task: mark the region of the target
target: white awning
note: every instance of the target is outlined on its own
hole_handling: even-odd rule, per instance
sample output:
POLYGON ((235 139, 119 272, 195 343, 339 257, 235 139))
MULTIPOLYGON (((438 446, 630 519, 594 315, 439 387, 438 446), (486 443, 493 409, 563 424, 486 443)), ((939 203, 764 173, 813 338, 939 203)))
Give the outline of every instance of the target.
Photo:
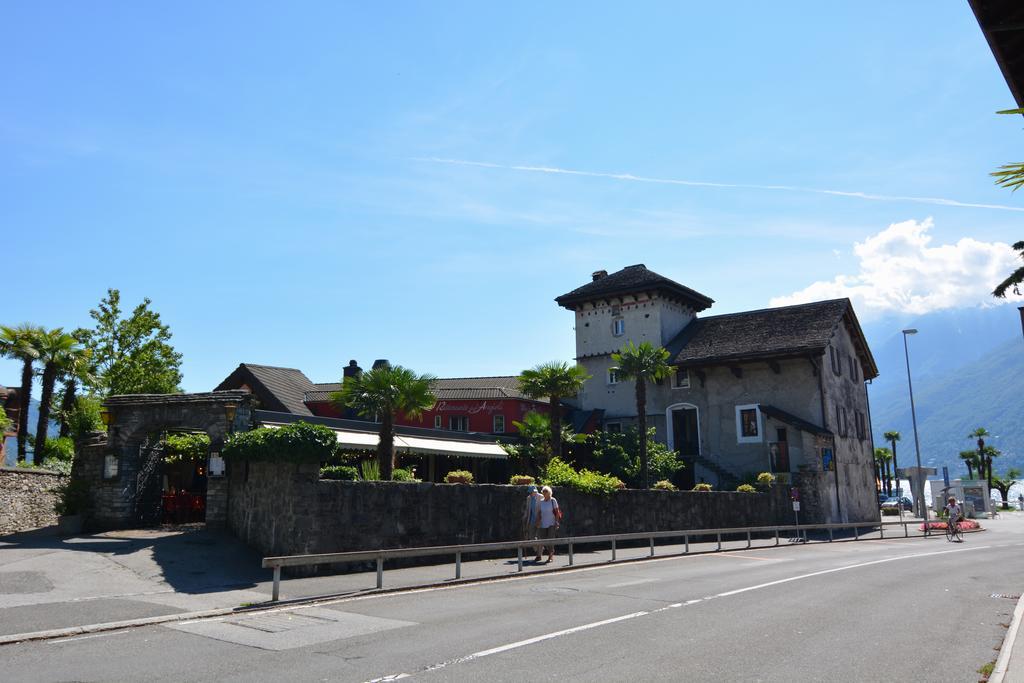
MULTIPOLYGON (((477 442, 439 438, 417 437, 395 434, 395 446, 396 450, 412 453, 430 455, 445 455, 459 457, 470 457, 492 459, 507 459, 507 453, 497 443, 477 442)), ((336 434, 337 442, 347 448, 372 450, 377 447, 379 438, 377 433, 356 431, 330 427, 336 434)), ((271 428, 278 428, 284 425, 277 423, 265 423, 262 425, 271 428)))

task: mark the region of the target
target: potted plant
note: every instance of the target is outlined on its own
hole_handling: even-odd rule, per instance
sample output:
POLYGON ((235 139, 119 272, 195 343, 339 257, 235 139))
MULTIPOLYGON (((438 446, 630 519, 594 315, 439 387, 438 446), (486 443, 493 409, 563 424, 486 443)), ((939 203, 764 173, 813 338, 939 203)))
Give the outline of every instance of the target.
POLYGON ((57 487, 58 498, 54 505, 54 509, 58 516, 58 532, 62 535, 70 535, 80 533, 83 526, 84 516, 91 506, 92 502, 88 485, 83 480, 71 480, 57 487))

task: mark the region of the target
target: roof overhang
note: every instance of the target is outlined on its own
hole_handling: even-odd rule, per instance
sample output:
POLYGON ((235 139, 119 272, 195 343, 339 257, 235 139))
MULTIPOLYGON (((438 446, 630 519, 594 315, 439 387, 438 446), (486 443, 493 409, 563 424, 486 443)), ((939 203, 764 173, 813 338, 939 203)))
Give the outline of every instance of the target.
POLYGON ((968 0, 999 67, 1018 106, 1024 108, 1024 5, 1018 0, 968 0))

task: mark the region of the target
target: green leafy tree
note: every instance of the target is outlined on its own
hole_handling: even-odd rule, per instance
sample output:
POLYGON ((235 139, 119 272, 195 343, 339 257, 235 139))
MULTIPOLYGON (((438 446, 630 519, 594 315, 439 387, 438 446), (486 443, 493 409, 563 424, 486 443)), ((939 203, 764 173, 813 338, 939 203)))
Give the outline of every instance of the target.
MULTIPOLYGON (((638 420, 639 434, 647 434, 646 394, 648 382, 662 380, 672 372, 667 362, 670 355, 668 351, 661 347, 654 347, 651 343, 646 341, 637 346, 630 340, 619 352, 612 354, 612 361, 616 364, 615 368, 621 379, 635 380, 635 398, 638 420)), ((646 439, 639 439, 642 488, 649 488, 650 482, 646 439)))
POLYGON ((381 477, 385 480, 391 480, 394 468, 394 420, 400 414, 410 418, 420 418, 423 412, 432 408, 436 401, 430 386, 435 377, 426 373, 421 375, 401 366, 381 365, 356 376, 344 378, 341 390, 330 395, 332 402, 339 407, 354 409, 360 416, 380 422, 377 456, 381 477))
POLYGON ((676 451, 669 449, 666 445, 655 440, 656 429, 652 428, 647 429, 646 445, 641 443, 639 429, 632 427, 621 433, 596 432, 587 437, 587 442, 593 445, 593 458, 599 470, 617 477, 633 487, 643 486, 644 469, 641 453, 646 453, 648 467, 647 474, 655 480, 670 479, 685 465, 680 460, 676 451))
POLYGON ((101 414, 101 400, 95 396, 80 396, 76 397, 74 406, 68 414, 67 419, 69 435, 74 441, 79 441, 92 432, 104 430, 101 414))
POLYGON ((884 432, 883 438, 891 445, 893 468, 894 474, 896 478, 896 483, 897 493, 900 486, 899 482, 897 452, 896 445, 901 439, 901 434, 897 431, 893 430, 884 432))
POLYGON ((37 341, 37 350, 39 354, 39 361, 44 364, 41 376, 41 394, 38 419, 35 435, 35 464, 42 466, 47 453, 46 447, 54 387, 61 368, 67 363, 70 356, 83 350, 73 336, 64 332, 61 327, 41 333, 37 341))
POLYGON ((992 486, 999 491, 1003 502, 1003 509, 1008 509, 1008 502, 1009 490, 1022 475, 1021 470, 1014 468, 1010 468, 1002 475, 996 474, 992 476, 992 486))
POLYGON ((125 318, 122 314, 119 289, 108 289, 107 296, 89 313, 96 323, 94 329, 77 329, 75 334, 92 353, 96 376, 95 383, 88 387, 106 395, 136 394, 143 393, 165 394, 178 392, 182 376, 180 371, 181 355, 170 345, 171 335, 169 327, 162 322, 159 314, 150 309, 151 300, 146 298, 125 318))
POLYGON ((30 401, 33 377, 33 364, 39 357, 38 342, 44 331, 41 327, 25 323, 14 327, 0 326, 0 355, 20 361, 22 365, 20 398, 22 405, 18 415, 17 444, 17 462, 24 462, 27 456, 28 422, 28 409, 30 401))
POLYGON ((577 365, 570 365, 566 362, 552 361, 523 371, 519 378, 521 389, 526 395, 536 399, 547 398, 550 404, 550 430, 549 441, 551 445, 551 457, 561 456, 562 430, 561 399, 576 396, 590 377, 582 367, 577 365))

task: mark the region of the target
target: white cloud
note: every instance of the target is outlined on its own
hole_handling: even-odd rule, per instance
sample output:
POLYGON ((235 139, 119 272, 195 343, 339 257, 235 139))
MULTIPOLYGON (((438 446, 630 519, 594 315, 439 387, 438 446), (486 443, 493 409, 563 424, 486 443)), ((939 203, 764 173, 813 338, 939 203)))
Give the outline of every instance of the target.
MULTIPOLYGON (((790 295, 771 299, 770 306, 780 306, 832 298, 850 297, 861 315, 868 316, 890 312, 921 314, 940 309, 997 304, 1005 301, 991 297, 991 290, 1021 263, 1010 245, 999 242, 984 242, 964 237, 954 244, 931 246, 933 222, 930 218, 920 222, 912 220, 897 223, 853 246, 853 252, 859 263, 859 272, 851 275, 840 274, 830 281, 819 281, 790 295)), ((1019 298, 1008 296, 1007 300, 1019 302, 1019 298)))

